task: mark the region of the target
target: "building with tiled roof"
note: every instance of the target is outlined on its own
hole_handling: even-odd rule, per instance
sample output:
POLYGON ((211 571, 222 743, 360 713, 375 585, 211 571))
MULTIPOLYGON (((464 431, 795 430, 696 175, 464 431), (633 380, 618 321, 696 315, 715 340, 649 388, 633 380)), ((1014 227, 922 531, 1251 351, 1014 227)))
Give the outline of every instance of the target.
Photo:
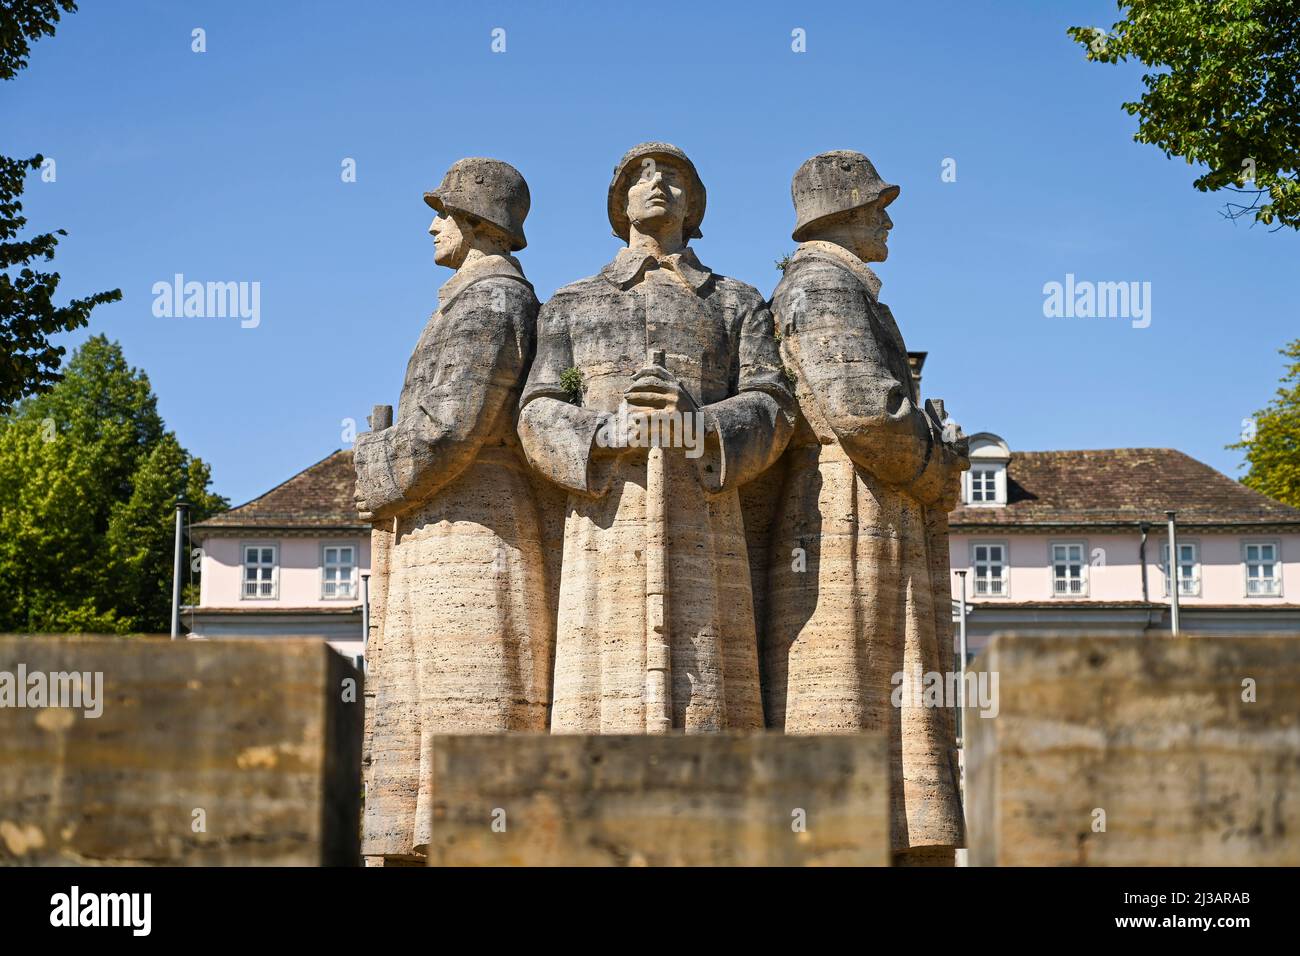
MULTIPOLYGON (((1300 632, 1300 511, 1259 494, 1183 453, 1170 449, 1013 452, 999 436, 984 432, 971 438, 972 469, 964 474, 962 502, 950 515, 950 554, 955 598, 965 575, 968 609, 968 650, 973 656, 994 632, 1170 633, 1172 600, 1167 587, 1166 511, 1176 511, 1179 560, 1181 632, 1300 632)), ((370 568, 369 526, 357 519, 353 505, 354 479, 351 450, 337 451, 254 500, 194 526, 191 535, 202 548, 201 602, 182 616, 195 636, 310 634, 323 637, 352 657, 363 651, 360 576, 370 568)))
POLYGON ((369 572, 370 526, 358 519, 353 503, 354 478, 352 450, 339 450, 253 500, 191 527, 192 544, 201 548, 201 580, 199 605, 185 609, 182 618, 194 638, 226 636, 321 636, 351 658, 363 654, 361 575, 369 572))
POLYGON ((954 573, 954 597, 960 595, 960 571, 966 571, 969 650, 974 653, 997 631, 1028 633, 1081 630, 1097 633, 1168 633, 1171 629, 1166 512, 1175 511, 1178 560, 1180 632, 1300 632, 1300 511, 1252 490, 1179 451, 1168 449, 1121 449, 1014 453, 996 434, 984 433, 971 437, 972 469, 963 476, 962 502, 950 515, 950 557, 954 573))

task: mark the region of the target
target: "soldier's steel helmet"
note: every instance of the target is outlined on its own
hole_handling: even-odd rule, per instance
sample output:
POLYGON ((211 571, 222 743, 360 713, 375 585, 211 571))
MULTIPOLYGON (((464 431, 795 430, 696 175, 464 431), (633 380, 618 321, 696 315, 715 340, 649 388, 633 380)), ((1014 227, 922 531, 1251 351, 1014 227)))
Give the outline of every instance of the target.
POLYGON ((901 187, 884 182, 866 155, 856 151, 836 150, 817 155, 804 162, 792 178, 791 192, 797 219, 792 237, 795 241, 804 241, 815 224, 828 217, 874 203, 883 197, 883 205, 887 205, 897 197, 901 187))
POLYGON ((615 235, 625 242, 629 240, 630 223, 626 214, 626 200, 628 188, 641 176, 644 160, 667 160, 681 166, 688 173, 687 210, 683 223, 683 239, 702 238, 700 227, 705 213, 707 193, 694 165, 682 150, 671 144, 660 142, 646 142, 633 147, 622 158, 615 169, 608 193, 608 217, 615 235))
POLYGON ((442 215, 450 210, 470 214, 488 222, 505 232, 511 238, 511 251, 523 250, 527 245, 523 225, 530 208, 530 196, 527 183, 517 169, 504 161, 486 158, 472 157, 458 160, 448 170, 438 188, 424 194, 425 202, 442 215))

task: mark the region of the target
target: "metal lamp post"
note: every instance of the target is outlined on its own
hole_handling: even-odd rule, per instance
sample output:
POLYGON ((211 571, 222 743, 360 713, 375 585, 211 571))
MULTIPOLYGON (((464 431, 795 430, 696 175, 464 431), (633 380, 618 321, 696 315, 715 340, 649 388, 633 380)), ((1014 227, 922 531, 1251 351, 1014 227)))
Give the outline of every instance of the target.
POLYGON ((1169 583, 1171 599, 1171 628, 1172 636, 1178 636, 1180 631, 1179 610, 1179 589, 1180 585, 1178 571, 1180 564, 1176 535, 1176 511, 1166 511, 1168 526, 1168 535, 1169 561, 1167 579, 1169 583))
POLYGON ((170 637, 173 641, 179 638, 179 629, 182 571, 183 567, 184 523, 188 503, 181 494, 176 500, 172 608, 170 637))

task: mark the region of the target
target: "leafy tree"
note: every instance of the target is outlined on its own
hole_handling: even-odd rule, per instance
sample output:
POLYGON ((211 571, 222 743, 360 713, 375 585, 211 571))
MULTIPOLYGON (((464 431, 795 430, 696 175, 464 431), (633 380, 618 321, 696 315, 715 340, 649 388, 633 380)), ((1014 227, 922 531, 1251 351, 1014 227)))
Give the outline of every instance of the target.
POLYGON ((1272 402, 1254 416, 1253 436, 1228 447, 1245 450, 1250 470, 1242 480, 1244 484, 1275 499, 1300 508, 1300 338, 1278 351, 1291 361, 1272 402))
POLYGON ((1120 0, 1118 5, 1125 16, 1107 31, 1083 25, 1069 28, 1068 33, 1085 47, 1088 60, 1112 64, 1134 58, 1154 70, 1142 77, 1146 90, 1139 101, 1123 103, 1125 111, 1140 118, 1135 140, 1157 146, 1169 157, 1176 155, 1209 168, 1193 184, 1200 191, 1227 189, 1251 197, 1249 203, 1227 203, 1225 215, 1234 219, 1252 212, 1257 222, 1300 228, 1300 15, 1299 0, 1120 0))
POLYGON ((12 79, 19 70, 26 66, 31 42, 43 36, 53 36, 61 13, 74 13, 77 8, 74 0, 0 0, 0 80, 12 79))
POLYGON ((162 631, 169 627, 175 499, 182 492, 190 502, 192 521, 199 521, 229 506, 226 500, 209 492, 210 467, 184 450, 162 421, 147 376, 127 364, 119 345, 95 335, 72 355, 63 379, 46 393, 25 399, 0 420, 0 594, 0 631, 89 631, 112 632, 162 631))
MULTIPOLYGON (((85 326, 94 306, 122 299, 120 290, 101 292, 57 307, 53 300, 61 276, 55 272, 43 272, 30 266, 35 260, 51 261, 64 230, 39 234, 24 240, 16 238, 26 223, 20 200, 27 171, 41 167, 44 158, 39 154, 27 160, 0 156, 0 413, 9 409, 17 399, 46 390, 58 379, 58 368, 65 349, 50 343, 49 336, 85 326)), ((0 0, 0 79, 11 79, 26 65, 31 41, 53 34, 61 12, 74 13, 77 5, 71 0, 0 0)))

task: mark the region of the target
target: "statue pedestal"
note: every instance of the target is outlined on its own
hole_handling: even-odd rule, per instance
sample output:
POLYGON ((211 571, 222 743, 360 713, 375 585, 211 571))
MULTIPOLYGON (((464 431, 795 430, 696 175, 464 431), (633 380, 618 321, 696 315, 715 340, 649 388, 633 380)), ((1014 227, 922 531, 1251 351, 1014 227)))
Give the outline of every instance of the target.
POLYGON ((803 865, 889 865, 887 755, 884 738, 873 735, 789 736, 759 732, 742 734, 641 736, 547 735, 443 736, 434 741, 435 787, 433 837, 427 860, 434 866, 803 865))
POLYGON ((1061 635, 1042 637, 997 636, 973 669, 999 674, 998 715, 983 719, 976 708, 967 709, 964 720, 970 865, 1031 866, 1300 866, 1300 694, 1300 640, 1294 637, 1239 636, 1110 638, 1061 635))
POLYGON ((359 863, 360 763, 363 688, 356 668, 321 641, 304 639, 183 641, 149 638, 0 636, 0 865, 354 865, 359 863), (47 707, 59 692, 79 699, 73 707, 47 707), (21 675, 25 692, 20 700, 13 695, 21 675), (33 694, 44 683, 44 700, 33 694))

